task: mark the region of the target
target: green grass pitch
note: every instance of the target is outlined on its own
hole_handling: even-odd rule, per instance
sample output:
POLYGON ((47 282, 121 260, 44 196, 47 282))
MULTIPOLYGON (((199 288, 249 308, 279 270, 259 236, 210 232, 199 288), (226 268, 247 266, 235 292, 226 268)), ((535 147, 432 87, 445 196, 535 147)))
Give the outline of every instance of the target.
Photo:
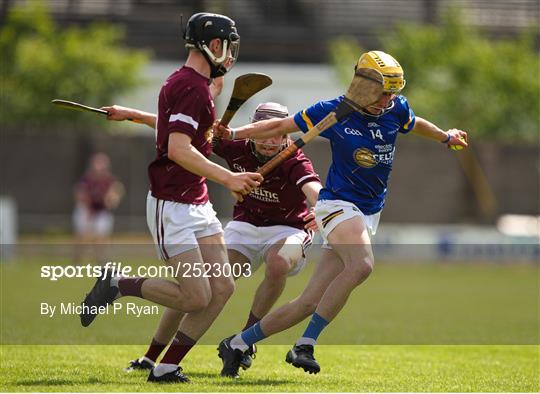
POLYGON ((215 346, 206 345, 195 348, 182 365, 193 383, 182 385, 156 385, 146 383, 146 374, 141 372, 125 373, 122 369, 130 359, 144 351, 144 346, 64 346, 8 346, 2 348, 2 364, 0 375, 2 391, 57 392, 85 392, 89 391, 106 392, 166 391, 213 392, 364 392, 536 392, 540 390, 539 365, 540 359, 539 346, 375 346, 344 346, 332 345, 320 346, 317 351, 318 358, 322 365, 322 372, 317 375, 309 375, 283 362, 287 346, 273 345, 261 346, 251 369, 243 373, 240 380, 223 379, 219 377, 220 361, 216 355, 215 346))
MULTIPOLYGON (((76 315, 51 318, 39 315, 39 302, 79 301, 94 279, 66 279, 52 282, 39 278, 39 266, 56 263, 62 260, 24 256, 19 262, 0 264, 1 278, 0 326, 2 334, 0 360, 0 390, 4 392, 23 391, 64 392, 210 391, 231 392, 336 392, 359 391, 402 392, 536 392, 540 391, 539 290, 539 266, 532 264, 438 264, 378 263, 372 277, 355 291, 340 314, 323 333, 316 354, 323 371, 314 377, 285 363, 284 358, 287 350, 304 329, 306 322, 263 342, 251 369, 242 373, 240 381, 225 380, 219 377, 221 365, 215 351, 218 341, 242 327, 249 311, 252 295, 261 278, 262 271, 250 280, 239 280, 236 292, 214 325, 182 363, 185 373, 192 379, 192 384, 167 386, 146 384, 146 374, 122 372, 127 362, 143 353, 157 323, 157 317, 100 316, 90 328, 82 329, 76 315)), ((313 267, 309 267, 298 276, 291 278, 278 305, 297 296, 304 287, 313 267)))

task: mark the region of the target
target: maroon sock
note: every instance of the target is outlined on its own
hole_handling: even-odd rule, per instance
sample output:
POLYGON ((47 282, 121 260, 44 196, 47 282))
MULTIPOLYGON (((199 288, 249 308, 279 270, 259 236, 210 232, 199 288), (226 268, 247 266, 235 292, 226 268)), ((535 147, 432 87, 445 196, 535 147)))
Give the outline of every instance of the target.
POLYGON ((163 357, 160 363, 171 364, 179 364, 192 347, 196 344, 196 340, 194 340, 186 335, 180 331, 178 331, 169 348, 163 357))
POLYGON ((141 298, 145 298, 142 295, 142 285, 147 278, 138 277, 136 278, 120 278, 118 282, 118 286, 121 296, 133 296, 141 298))
POLYGON ((144 356, 151 360, 155 362, 162 351, 166 348, 167 344, 164 344, 157 341, 153 338, 151 343, 145 355, 144 356))
POLYGON ((261 320, 261 319, 255 316, 251 310, 247 321, 245 327, 241 330, 244 331, 253 325, 261 320))

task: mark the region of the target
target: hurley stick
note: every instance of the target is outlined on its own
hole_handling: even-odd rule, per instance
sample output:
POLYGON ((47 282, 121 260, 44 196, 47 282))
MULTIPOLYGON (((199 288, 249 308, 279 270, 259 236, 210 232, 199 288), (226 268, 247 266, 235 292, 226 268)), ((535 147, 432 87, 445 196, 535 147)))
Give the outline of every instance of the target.
POLYGON ((242 75, 236 78, 235 81, 232 94, 225 112, 221 119, 220 124, 227 126, 237 111, 247 100, 258 92, 271 85, 273 80, 267 75, 259 73, 247 73, 249 74, 242 75))
POLYGON ((336 108, 300 138, 260 168, 258 172, 262 175, 265 176, 293 154, 297 150, 327 129, 331 127, 339 121, 352 113, 375 103, 379 100, 383 92, 383 77, 381 73, 375 70, 366 68, 359 68, 356 71, 352 81, 344 98, 336 108))
MULTIPOLYGON (((88 106, 75 102, 64 100, 59 99, 55 99, 51 101, 52 104, 64 109, 91 112, 108 116, 108 111, 97 108, 88 106)), ((128 118, 127 120, 137 123, 142 123, 139 121, 134 119, 128 118)))

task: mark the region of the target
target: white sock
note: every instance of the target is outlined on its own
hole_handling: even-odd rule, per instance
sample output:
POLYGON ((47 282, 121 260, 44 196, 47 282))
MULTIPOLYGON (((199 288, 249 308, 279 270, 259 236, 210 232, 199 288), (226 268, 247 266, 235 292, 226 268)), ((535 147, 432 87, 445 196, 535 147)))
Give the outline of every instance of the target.
POLYGON ((110 286, 112 287, 116 287, 118 290, 115 300, 121 297, 122 297, 122 295, 120 291, 118 283, 119 281, 122 277, 120 276, 114 276, 116 277, 112 277, 110 281, 110 286))
POLYGON ((242 351, 243 352, 245 352, 249 347, 244 341, 241 336, 241 334, 237 334, 236 336, 232 338, 230 344, 232 349, 238 349, 242 351))
POLYGON ((161 363, 159 364, 153 368, 152 372, 155 377, 159 377, 162 376, 167 373, 175 371, 178 367, 178 365, 174 364, 167 364, 161 363))
POLYGON ((111 287, 115 287, 119 288, 118 283, 121 278, 121 276, 115 276, 110 279, 110 283, 111 287))
POLYGON ((308 345, 315 346, 316 342, 316 340, 312 338, 305 337, 301 337, 300 340, 299 338, 295 344, 297 346, 304 345, 308 345))
POLYGON ((141 362, 141 364, 144 360, 145 361, 149 363, 154 367, 155 366, 155 362, 147 357, 145 356, 143 356, 139 358, 139 362, 141 362))

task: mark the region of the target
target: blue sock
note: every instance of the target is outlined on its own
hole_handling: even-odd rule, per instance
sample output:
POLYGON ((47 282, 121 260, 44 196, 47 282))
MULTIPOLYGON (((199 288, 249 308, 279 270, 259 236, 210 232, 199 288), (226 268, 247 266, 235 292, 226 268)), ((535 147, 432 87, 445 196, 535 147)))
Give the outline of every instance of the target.
POLYGON ((246 344, 246 345, 250 346, 263 339, 267 337, 266 336, 262 331, 261 327, 260 326, 260 322, 258 322, 240 334, 242 339, 246 344))
POLYGON ((308 344, 314 345, 317 339, 324 328, 328 325, 328 321, 326 320, 318 314, 314 313, 300 341, 298 342, 304 342, 308 344))

